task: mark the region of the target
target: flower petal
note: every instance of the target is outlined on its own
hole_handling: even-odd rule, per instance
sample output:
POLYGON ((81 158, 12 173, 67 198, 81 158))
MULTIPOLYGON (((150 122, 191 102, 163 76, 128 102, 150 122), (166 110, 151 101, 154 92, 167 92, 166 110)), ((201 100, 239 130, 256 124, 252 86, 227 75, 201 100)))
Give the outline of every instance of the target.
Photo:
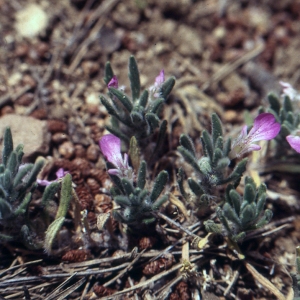
POLYGON ((247 136, 247 127, 248 129, 247 125, 244 125, 239 136, 238 135, 237 141, 241 141, 245 139, 247 136))
POLYGON ((299 153, 300 153, 300 136, 298 136, 288 135, 286 138, 287 141, 293 149, 299 153))
POLYGON ((108 161, 112 163, 118 167, 123 164, 122 163, 121 146, 121 140, 117 137, 112 134, 109 134, 105 135, 100 139, 99 144, 101 151, 108 161))
POLYGON ((165 79, 164 70, 162 69, 159 74, 155 79, 155 86, 158 87, 164 83, 165 79))
POLYGON ((258 145, 256 144, 252 144, 250 145, 246 148, 247 152, 256 151, 260 150, 262 148, 258 145))
POLYGON ((281 124, 277 123, 275 118, 273 114, 269 113, 263 113, 258 116, 254 119, 254 124, 248 135, 248 139, 250 139, 252 143, 253 142, 263 140, 270 140, 277 136, 280 130, 281 124))
POLYGON ((57 170, 56 175, 57 179, 64 177, 65 175, 69 173, 69 172, 63 170, 65 169, 61 168, 57 170))
POLYGON ((107 86, 109 87, 107 88, 116 88, 117 90, 118 86, 118 80, 116 76, 114 75, 110 81, 109 82, 107 86))
POLYGON ((107 172, 111 175, 119 176, 120 174, 120 170, 118 169, 109 169, 107 172))
POLYGON ((296 90, 292 87, 292 85, 286 82, 280 81, 279 82, 280 84, 283 88, 283 96, 288 96, 291 101, 292 99, 292 101, 298 97, 299 97, 299 95, 296 90))
POLYGON ((43 186, 47 186, 51 184, 53 181, 43 180, 37 179, 36 181, 39 185, 43 186))

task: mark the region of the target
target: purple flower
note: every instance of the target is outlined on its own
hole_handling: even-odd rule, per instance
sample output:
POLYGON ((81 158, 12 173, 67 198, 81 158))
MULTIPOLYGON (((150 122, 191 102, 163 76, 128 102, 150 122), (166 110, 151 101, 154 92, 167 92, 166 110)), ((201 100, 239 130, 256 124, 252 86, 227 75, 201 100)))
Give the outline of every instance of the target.
POLYGON ((283 89, 283 96, 288 96, 292 101, 295 100, 300 100, 300 95, 292 86, 292 85, 286 82, 281 81, 279 82, 283 89))
POLYGON ((160 96, 160 90, 165 80, 164 70, 161 70, 159 74, 155 79, 154 85, 153 85, 149 88, 150 92, 153 96, 155 98, 161 97, 160 96))
MULTIPOLYGON (((287 141, 290 145, 296 152, 300 153, 300 136, 296 135, 288 135, 286 138, 287 141)), ((297 131, 297 134, 300 134, 300 131, 297 131)))
POLYGON ((253 127, 247 135, 247 126, 245 125, 242 129, 242 131, 237 139, 233 142, 231 152, 230 150, 229 157, 232 159, 236 157, 239 157, 247 152, 260 150, 261 148, 260 146, 253 143, 262 140, 270 140, 276 137, 280 130, 281 124, 277 123, 273 114, 269 113, 262 113, 255 118, 253 127))
POLYGON ((110 81, 109 82, 107 86, 109 88, 113 88, 117 89, 118 87, 118 80, 116 76, 114 75, 110 81))
POLYGON ((133 175, 132 169, 128 164, 128 156, 125 152, 123 159, 121 152, 121 140, 117 137, 112 134, 109 134, 105 135, 100 139, 99 144, 101 150, 106 159, 116 167, 115 169, 109 169, 108 172, 109 174, 114 175, 121 177, 125 177, 129 179, 132 179, 133 175))
POLYGON ((62 169, 61 167, 56 173, 56 179, 52 181, 37 179, 37 183, 42 186, 47 186, 51 184, 52 182, 56 182, 60 180, 62 178, 67 174, 69 173, 68 171, 64 171, 63 167, 62 169))
POLYGON ((159 87, 164 83, 165 79, 165 77, 164 70, 162 69, 159 74, 155 79, 155 81, 154 85, 158 87, 159 87))

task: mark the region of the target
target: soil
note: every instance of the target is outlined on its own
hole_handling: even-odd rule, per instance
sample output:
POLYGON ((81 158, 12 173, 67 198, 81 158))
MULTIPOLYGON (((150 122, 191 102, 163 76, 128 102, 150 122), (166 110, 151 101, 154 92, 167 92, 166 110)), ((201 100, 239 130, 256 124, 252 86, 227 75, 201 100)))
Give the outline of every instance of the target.
MULTIPOLYGON (((43 121, 47 128, 41 139, 42 144, 25 159, 31 163, 39 156, 46 157, 47 163, 40 177, 54 180, 57 169, 62 168, 70 172, 85 220, 89 224, 90 232, 76 231, 74 214, 71 208, 51 253, 46 253, 42 250, 29 250, 19 243, 3 243, 0 249, 0 299, 195 299, 293 299, 291 272, 295 272, 295 250, 300 241, 299 174, 284 173, 274 167, 263 173, 257 173, 256 161, 266 163, 263 154, 258 157, 249 155, 248 174, 260 174, 260 181, 266 183, 268 188, 267 208, 271 209, 274 215, 271 223, 258 232, 248 236, 239 246, 245 258, 241 259, 221 237, 214 237, 200 250, 175 226, 160 218, 156 225, 134 231, 108 216, 114 205, 109 193, 111 183, 98 144, 99 139, 108 132, 105 127, 111 119, 98 97, 109 92, 103 79, 106 61, 110 61, 120 83, 129 89, 128 62, 130 55, 134 55, 138 63, 142 89, 152 86, 156 77, 163 68, 167 78, 174 75, 176 84, 162 112, 163 118, 168 121, 166 151, 154 164, 149 177, 154 178, 160 170, 168 170, 171 179, 168 189, 176 190, 176 173, 182 161, 177 150, 181 133, 189 134, 195 143, 197 152, 201 153, 200 134, 205 129, 210 130, 210 116, 215 111, 220 117, 228 133, 237 135, 247 116, 256 117, 259 106, 268 107, 266 96, 270 91, 281 94, 280 80, 291 83, 295 89, 300 90, 300 0, 294 0, 239 0, 123 0, 78 0, 60 1, 0 0, 0 121, 9 114, 14 121, 15 115, 28 117, 25 122, 33 122, 32 118, 43 121), (191 264, 183 265, 186 254, 191 264)), ((194 217, 190 206, 184 207, 179 196, 176 201, 170 201, 160 211, 186 228, 200 221, 196 234, 203 239, 207 234, 202 224, 207 216, 194 217)), ((43 189, 39 187, 39 192, 31 208, 39 205, 43 189)))

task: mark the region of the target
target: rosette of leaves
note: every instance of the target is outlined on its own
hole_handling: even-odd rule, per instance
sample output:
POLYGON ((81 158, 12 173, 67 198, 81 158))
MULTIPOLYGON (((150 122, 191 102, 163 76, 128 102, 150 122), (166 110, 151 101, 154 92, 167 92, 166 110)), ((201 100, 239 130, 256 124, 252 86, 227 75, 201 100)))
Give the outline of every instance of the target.
MULTIPOLYGON (((162 85, 159 92, 159 98, 150 101, 149 96, 149 91, 145 90, 141 93, 139 70, 135 59, 132 55, 129 60, 129 76, 131 91, 131 98, 119 89, 113 88, 109 88, 109 93, 110 101, 102 96, 100 98, 102 103, 106 108, 108 112, 112 117, 112 125, 106 127, 110 132, 124 141, 128 143, 131 137, 134 135, 139 142, 148 137, 159 127, 160 137, 161 143, 166 132, 167 123, 165 120, 161 122, 159 114, 160 110, 171 91, 175 83, 174 76, 165 81, 162 85)), ((109 62, 107 62, 105 70, 105 76, 104 80, 107 85, 114 76, 113 71, 109 62)))
POLYGON ((18 240, 21 227, 28 220, 28 208, 32 198, 32 194, 37 186, 36 179, 38 174, 44 165, 44 159, 39 159, 33 164, 22 164, 23 150, 23 145, 21 144, 17 146, 14 151, 12 136, 10 128, 6 128, 3 141, 2 163, 0 165, 0 222, 3 232, 0 233, 0 241, 18 240))
MULTIPOLYGON (((212 187, 228 183, 233 182, 234 186, 237 186, 246 168, 247 159, 246 158, 237 163, 237 164, 233 171, 229 174, 229 169, 228 167, 231 161, 228 156, 231 149, 231 141, 229 138, 224 144, 222 129, 222 124, 219 118, 216 114, 212 114, 212 131, 211 136, 205 129, 203 132, 201 138, 203 153, 203 157, 198 160, 192 140, 185 134, 181 135, 178 150, 182 155, 187 163, 192 166, 198 176, 196 180, 192 178, 188 178, 188 184, 191 190, 197 197, 199 204, 207 202, 211 193, 212 187)), ((186 199, 188 194, 185 191, 183 187, 183 170, 179 169, 179 178, 178 182, 182 194, 186 199)))
POLYGON ((225 203, 222 208, 218 207, 216 213, 222 225, 215 223, 211 220, 204 222, 207 231, 221 234, 228 237, 235 242, 241 241, 246 235, 246 231, 252 230, 260 228, 269 223, 272 217, 272 211, 268 209, 264 210, 266 199, 266 188, 265 184, 261 184, 257 189, 253 179, 250 177, 246 177, 243 197, 237 192, 232 184, 229 184, 226 189, 225 196, 225 203))
POLYGON ((114 200, 121 208, 113 211, 113 215, 115 219, 130 226, 135 227, 141 225, 141 223, 148 224, 153 222, 156 220, 155 213, 168 198, 168 194, 159 197, 164 189, 168 181, 168 173, 165 171, 161 171, 156 178, 151 191, 145 188, 146 182, 146 162, 142 161, 139 168, 136 183, 134 184, 126 178, 120 178, 111 174, 111 177, 116 186, 111 191, 114 200))
POLYGON ((300 114, 294 110, 292 102, 288 96, 284 96, 283 103, 281 106, 280 99, 274 94, 272 93, 268 95, 268 100, 270 104, 270 108, 269 111, 274 115, 276 119, 281 125, 281 129, 279 134, 276 138, 280 145, 279 150, 290 149, 286 140, 286 137, 294 132, 299 127, 300 123, 300 114), (286 147, 281 146, 283 142, 286 147))

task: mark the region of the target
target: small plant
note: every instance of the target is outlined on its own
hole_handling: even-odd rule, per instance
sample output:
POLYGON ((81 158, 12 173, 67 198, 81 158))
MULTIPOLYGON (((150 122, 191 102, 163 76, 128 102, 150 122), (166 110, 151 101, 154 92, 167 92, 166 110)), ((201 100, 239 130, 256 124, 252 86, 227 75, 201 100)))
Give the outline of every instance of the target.
POLYGON ((300 116, 299 112, 294 109, 291 97, 295 98, 300 96, 296 96, 296 91, 293 90, 290 85, 284 89, 283 100, 282 106, 280 99, 274 94, 268 94, 268 100, 270 104, 270 108, 269 111, 275 116, 277 121, 281 123, 281 129, 280 133, 276 138, 280 147, 278 147, 278 154, 281 155, 289 149, 288 144, 297 152, 300 153, 300 116))
POLYGON ((134 184, 124 178, 117 185, 112 191, 114 201, 121 206, 121 211, 115 210, 113 212, 114 218, 121 222, 125 223, 132 226, 138 226, 142 223, 147 224, 154 222, 156 218, 155 213, 159 209, 162 204, 168 200, 168 195, 165 195, 159 198, 167 183, 168 179, 168 173, 165 171, 160 172, 156 178, 151 192, 145 188, 146 180, 146 162, 142 160, 140 167, 136 184, 134 184))
POLYGON ((142 223, 147 224, 156 220, 155 213, 168 198, 168 194, 159 198, 168 181, 168 173, 165 171, 160 172, 156 178, 153 186, 151 190, 146 188, 146 162, 142 161, 139 167, 137 177, 136 177, 128 163, 128 158, 126 153, 123 159, 121 152, 121 143, 120 139, 111 134, 102 137, 99 143, 101 150, 107 161, 108 172, 115 186, 111 190, 112 197, 116 203, 120 205, 120 209, 112 211, 114 218, 121 222, 125 223, 131 226, 137 226, 142 223))
MULTIPOLYGON (((189 137, 185 135, 180 136, 180 145, 178 150, 184 158, 194 169, 198 177, 197 180, 188 177, 188 184, 193 193, 197 196, 197 201, 199 205, 207 203, 212 192, 213 187, 230 183, 235 187, 239 184, 241 178, 246 169, 247 158, 242 159, 231 172, 229 166, 234 159, 240 157, 244 154, 251 151, 259 150, 261 147, 253 142, 263 140, 269 140, 275 137, 278 133, 280 129, 280 124, 275 122, 275 117, 269 113, 263 113, 257 117, 251 130, 247 133, 247 126, 244 126, 239 136, 232 143, 230 138, 224 143, 221 121, 216 114, 212 114, 212 132, 210 136, 205 129, 202 134, 201 139, 204 156, 198 161, 193 143, 189 137)), ((179 169, 179 178, 178 182, 182 194, 186 199, 188 194, 183 189, 183 171, 179 169)))
MULTIPOLYGON (((224 143, 223 138, 221 121, 217 115, 213 113, 212 118, 212 132, 211 136, 207 131, 203 131, 201 138, 204 156, 198 160, 196 155, 194 146, 192 140, 186 135, 181 135, 178 150, 184 158, 193 168, 198 176, 197 180, 188 177, 188 183, 191 190, 197 197, 199 203, 202 203, 208 199, 211 194, 212 187, 230 182, 234 182, 237 186, 246 167, 247 159, 244 159, 238 163, 234 170, 228 175, 229 171, 229 165, 231 161, 229 155, 231 148, 231 140, 229 139, 224 143)), ((187 195, 183 188, 183 171, 180 169, 179 185, 183 195, 187 195)))
POLYGON ((110 132, 124 141, 128 144, 131 137, 135 136, 141 147, 141 141, 144 140, 154 133, 155 129, 159 128, 160 135, 164 135, 166 131, 166 121, 160 122, 159 112, 161 108, 172 89, 175 83, 175 79, 172 77, 165 81, 163 70, 156 79, 155 84, 148 90, 141 92, 139 72, 135 58, 132 55, 129 60, 129 75, 131 91, 131 98, 124 93, 119 86, 117 78, 114 74, 109 61, 106 65, 104 82, 105 81, 109 89, 109 93, 110 101, 102 96, 101 101, 106 108, 108 112, 112 117, 112 125, 106 127, 110 132))
POLYGON ((218 206, 216 213, 222 225, 216 224, 211 220, 204 222, 207 231, 221 234, 228 237, 235 242, 241 241, 246 235, 247 231, 260 228, 270 222, 272 215, 272 210, 267 209, 263 212, 266 200, 266 186, 262 183, 257 190, 255 183, 251 177, 246 177, 245 180, 244 194, 242 198, 231 183, 226 187, 225 198, 225 203, 222 208, 218 206))
POLYGON ((10 128, 6 128, 4 136, 2 158, 2 163, 0 166, 0 221, 1 227, 0 242, 15 241, 22 241, 27 248, 34 249, 38 249, 45 248, 49 254, 53 241, 64 221, 72 195, 72 177, 61 169, 57 174, 59 178, 52 182, 37 179, 37 175, 41 170, 44 164, 44 159, 38 159, 35 164, 22 164, 23 150, 23 145, 19 145, 13 151, 13 142, 10 128), (38 185, 47 185, 42 197, 41 204, 42 209, 40 215, 30 218, 29 206, 34 192, 38 185), (62 180, 62 188, 60 194, 60 203, 53 223, 49 213, 51 210, 51 202, 61 187, 62 180))
POLYGON ((23 150, 23 145, 19 145, 13 150, 13 142, 10 128, 6 128, 4 135, 2 158, 2 163, 0 166, 0 223, 2 227, 2 231, 0 234, 0 240, 3 242, 12 240, 16 240, 20 238, 20 230, 22 226, 28 219, 28 208, 32 198, 32 194, 37 186, 36 180, 37 176, 44 164, 44 159, 38 159, 35 164, 22 164, 23 150))

